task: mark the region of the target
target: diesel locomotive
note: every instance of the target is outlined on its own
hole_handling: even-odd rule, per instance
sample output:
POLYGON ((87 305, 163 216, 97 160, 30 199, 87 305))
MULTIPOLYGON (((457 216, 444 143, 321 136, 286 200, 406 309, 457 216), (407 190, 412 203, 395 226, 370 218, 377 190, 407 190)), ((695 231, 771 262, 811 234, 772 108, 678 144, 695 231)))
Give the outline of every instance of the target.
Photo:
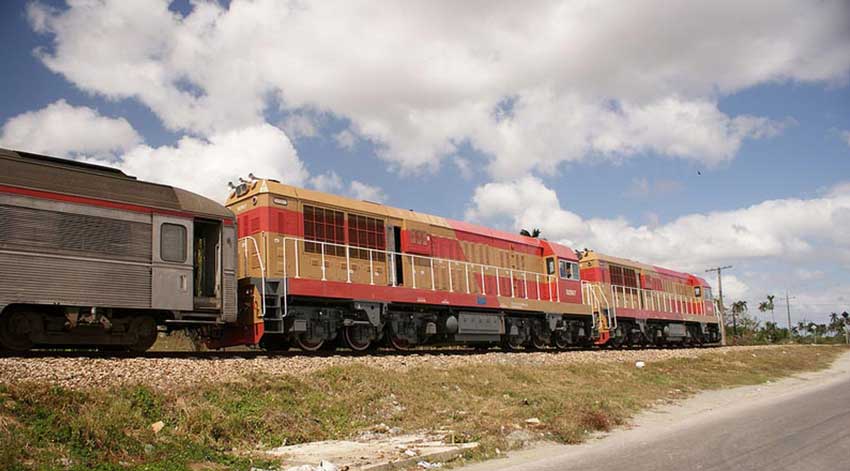
POLYGON ((251 177, 235 186, 224 205, 179 188, 140 181, 117 169, 29 153, 0 149, 0 347, 18 351, 44 347, 148 350, 161 332, 185 329, 212 348, 246 345, 281 351, 294 346, 307 353, 342 346, 359 352, 383 345, 402 350, 422 345, 451 344, 537 349, 600 345, 718 344, 721 328, 708 284, 700 277, 588 251, 577 252, 561 244, 366 201, 356 200, 251 177))

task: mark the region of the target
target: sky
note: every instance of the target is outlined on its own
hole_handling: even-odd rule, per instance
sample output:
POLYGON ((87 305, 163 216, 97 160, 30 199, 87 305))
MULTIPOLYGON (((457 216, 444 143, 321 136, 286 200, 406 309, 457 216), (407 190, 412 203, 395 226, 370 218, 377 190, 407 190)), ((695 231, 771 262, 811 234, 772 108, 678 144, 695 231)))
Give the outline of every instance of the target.
MULTIPOLYGON (((514 231, 538 227, 546 239, 689 272, 715 280, 705 269, 732 264, 722 280, 727 301, 745 299, 758 319, 770 320, 755 308, 769 294, 791 296, 792 319, 824 322, 830 312, 850 311, 850 0, 770 0, 694 2, 652 1, 329 1, 7 0, 0 5, 0 61, 0 146, 116 166, 139 178, 179 186, 223 202, 229 182, 249 173, 297 185, 514 231)), ((784 319, 785 305, 777 302, 777 319, 784 319)))

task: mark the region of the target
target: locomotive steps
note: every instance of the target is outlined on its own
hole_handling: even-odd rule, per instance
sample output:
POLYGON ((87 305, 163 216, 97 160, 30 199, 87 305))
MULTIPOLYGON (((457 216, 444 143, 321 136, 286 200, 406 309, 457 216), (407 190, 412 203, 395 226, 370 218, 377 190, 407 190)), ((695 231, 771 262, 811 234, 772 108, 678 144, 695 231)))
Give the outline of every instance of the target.
POLYGON ((297 457, 270 454, 279 447, 328 440, 355 440, 371 433, 370 441, 440 431, 437 438, 449 443, 479 443, 454 461, 493 457, 538 439, 573 444, 593 433, 621 425, 641 409, 690 395, 700 390, 758 383, 803 371, 826 368, 845 349, 840 347, 777 346, 692 349, 505 354, 501 353, 346 357, 314 357, 227 359, 164 358, 142 359, 77 358, 0 358, 0 469, 61 468, 87 469, 105 463, 117 468, 196 469, 286 469, 297 457))

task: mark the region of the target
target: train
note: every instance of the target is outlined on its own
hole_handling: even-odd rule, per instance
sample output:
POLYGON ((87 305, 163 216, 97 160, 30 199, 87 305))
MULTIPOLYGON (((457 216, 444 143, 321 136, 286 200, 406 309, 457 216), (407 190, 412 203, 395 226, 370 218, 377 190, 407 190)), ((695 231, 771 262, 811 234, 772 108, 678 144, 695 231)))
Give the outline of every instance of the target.
POLYGON ((112 167, 0 148, 0 348, 15 351, 43 348, 123 350, 142 353, 152 347, 159 333, 183 330, 212 350, 245 345, 278 352, 292 348, 311 353, 342 347, 361 353, 383 346, 402 350, 431 345, 497 346, 507 350, 664 345, 711 345, 721 343, 721 329, 710 286, 698 276, 586 250, 578 251, 559 243, 418 212, 296 187, 251 175, 233 187, 224 204, 176 187, 142 181, 112 167))

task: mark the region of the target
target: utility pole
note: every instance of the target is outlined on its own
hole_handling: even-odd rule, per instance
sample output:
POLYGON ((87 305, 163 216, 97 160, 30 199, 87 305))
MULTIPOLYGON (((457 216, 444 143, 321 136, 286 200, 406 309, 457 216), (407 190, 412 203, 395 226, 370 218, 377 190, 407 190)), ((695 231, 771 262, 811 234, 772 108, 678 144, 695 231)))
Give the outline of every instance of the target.
POLYGON ((706 272, 717 272, 718 282, 718 294, 720 307, 721 327, 720 325, 721 337, 721 342, 724 346, 728 343, 726 342, 725 319, 725 306, 723 302, 722 279, 722 270, 729 269, 733 266, 721 266, 706 270, 706 272))
POLYGON ((792 338, 792 329, 790 309, 790 300, 795 299, 795 297, 789 297, 789 292, 786 288, 786 302, 787 320, 788 324, 789 340, 793 339, 792 338))

